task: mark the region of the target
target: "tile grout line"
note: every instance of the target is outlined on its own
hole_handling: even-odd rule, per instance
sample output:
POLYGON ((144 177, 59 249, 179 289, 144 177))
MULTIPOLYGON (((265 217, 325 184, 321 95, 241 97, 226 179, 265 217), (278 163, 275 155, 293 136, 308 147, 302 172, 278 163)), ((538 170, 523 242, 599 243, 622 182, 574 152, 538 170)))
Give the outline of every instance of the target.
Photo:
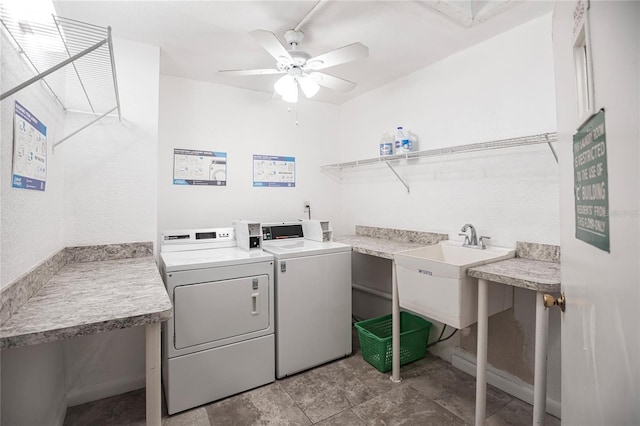
MULTIPOLYGON (((382 399, 384 395, 385 395, 395 390, 404 385, 405 384, 400 384, 399 386, 386 390, 380 394, 373 397, 357 405, 350 408, 355 408, 366 403, 371 401, 374 399, 378 398, 382 399)), ((357 412, 352 410, 352 411, 360 421, 366 425, 367 424, 366 420, 359 416, 357 412)))
POLYGON ((299 405, 296 400, 292 397, 286 389, 286 388, 280 385, 280 381, 283 379, 276 379, 276 382, 280 388, 291 400, 294 404, 302 413, 309 421, 309 424, 313 425, 314 423, 313 422, 306 413, 299 405))
POLYGON ((463 423, 467 424, 467 421, 446 407, 441 404, 437 401, 431 398, 419 389, 414 387, 409 384, 407 385, 412 388, 414 390, 420 395, 428 399, 440 407, 445 410, 456 418, 463 422, 463 423))
POLYGON ((366 419, 361 418, 355 411, 351 410, 351 407, 350 409, 356 417, 357 418, 358 418, 363 425, 366 425, 367 424, 365 420, 366 419))
MULTIPOLYGON (((468 422, 459 415, 454 412, 450 409, 431 398, 424 392, 420 389, 412 386, 413 389, 447 411, 457 418, 466 423, 468 422)), ((509 394, 496 388, 499 392, 504 394, 510 399, 496 410, 490 414, 487 411, 487 419, 494 415, 503 409, 515 400, 516 398, 509 394)), ((462 371, 466 375, 472 377, 474 380, 474 390, 475 388, 475 378, 467 373, 462 371)), ((487 391, 489 388, 494 386, 487 384, 487 391)), ((471 424, 474 420, 474 417, 471 418, 471 424)), ((451 364, 447 367, 451 367, 455 369, 451 364)))
MULTIPOLYGON (((510 397, 509 401, 508 401, 502 406, 496 410, 489 416, 487 416, 486 420, 495 415, 499 412, 504 409, 515 400, 515 399, 516 398, 511 395, 504 392, 506 394, 510 397)), ((487 384, 487 387, 491 385, 487 384)))

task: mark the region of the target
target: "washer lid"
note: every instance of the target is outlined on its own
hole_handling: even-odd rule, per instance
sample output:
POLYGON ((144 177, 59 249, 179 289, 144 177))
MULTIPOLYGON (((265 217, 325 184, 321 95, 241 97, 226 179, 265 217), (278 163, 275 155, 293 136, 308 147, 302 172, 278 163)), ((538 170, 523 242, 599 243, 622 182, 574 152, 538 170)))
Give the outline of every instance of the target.
POLYGON ((295 239, 270 241, 263 241, 263 250, 273 254, 277 259, 282 259, 315 255, 319 255, 351 251, 351 245, 334 242, 320 242, 299 238, 295 239))
POLYGON ((161 258, 164 263, 166 272, 172 272, 208 268, 232 265, 237 265, 261 262, 272 261, 274 256, 261 250, 252 250, 248 251, 235 247, 224 248, 161 253, 161 258))

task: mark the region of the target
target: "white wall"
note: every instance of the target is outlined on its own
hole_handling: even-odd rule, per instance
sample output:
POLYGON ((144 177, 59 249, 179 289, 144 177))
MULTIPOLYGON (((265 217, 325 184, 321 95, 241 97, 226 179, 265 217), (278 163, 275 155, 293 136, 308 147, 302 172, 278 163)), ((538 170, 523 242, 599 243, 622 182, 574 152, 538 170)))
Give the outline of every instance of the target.
MULTIPOLYGON (((114 47, 122 114, 122 124, 116 118, 106 117, 56 148, 56 155, 63 155, 68 165, 64 175, 65 246, 69 246, 149 241, 155 241, 157 194, 157 148, 158 134, 159 48, 122 39, 114 39, 114 47)), ((94 117, 70 113, 66 119, 65 130, 70 133, 94 117)))
POLYGON ((68 406, 72 406, 140 388, 145 387, 145 351, 144 326, 126 329, 75 338, 64 342, 65 362, 65 380, 68 406))
POLYGON ((1 351, 1 372, 2 406, 0 424, 8 426, 29 426, 33 425, 62 426, 67 405, 65 399, 64 387, 65 383, 64 368, 64 342, 59 341, 31 347, 31 346, 1 351))
MULTIPOLYGON (((1 136, 0 159, 2 177, 0 191, 0 276, 0 287, 4 287, 42 261, 63 248, 63 185, 64 157, 52 155, 51 145, 63 132, 63 113, 48 92, 39 82, 2 101, 0 128, 1 136), (47 126, 48 147, 46 188, 44 192, 11 188, 13 145, 13 118, 16 99, 47 126)), ((51 344, 5 351, 1 352, 0 409, 0 424, 19 424, 17 418, 27 424, 59 424, 64 413, 64 379, 63 348, 62 344, 51 344)), ((23 82, 32 72, 9 41, 4 31, 0 31, 1 60, 0 85, 2 93, 23 82)))
MULTIPOLYGON (((342 105, 340 112, 340 162, 375 157, 382 133, 402 124, 419 137, 419 150, 467 144, 555 131, 555 94, 551 32, 551 17, 550 13, 504 33, 342 105)), ((559 244, 558 166, 547 145, 535 146, 423 159, 398 165, 396 169, 410 187, 410 194, 386 166, 366 166, 341 171, 341 220, 336 222, 339 233, 353 233, 355 224, 361 224, 446 233, 453 239, 463 240, 457 235, 462 225, 469 222, 475 225, 480 235, 492 236, 490 244, 511 247, 518 241, 559 244)), ((492 333, 513 336, 513 341, 499 342, 499 347, 490 349, 489 362, 531 383, 533 377, 534 329, 534 301, 532 292, 515 290, 513 311, 506 312, 489 322, 492 333), (510 360, 506 354, 516 355, 516 361, 510 360)), ((555 401, 560 401, 560 351, 559 316, 551 315, 548 394, 555 401)), ((434 350, 447 359, 455 346, 474 347, 474 329, 464 331, 446 344, 435 346, 434 350)), ((433 330, 435 339, 441 330, 439 326, 433 330)), ((353 298, 362 297, 356 291, 353 298)))
POLYGON ((303 201, 311 201, 312 218, 338 220, 339 186, 333 178, 320 172, 320 166, 334 160, 338 154, 338 106, 310 101, 301 101, 288 112, 289 104, 264 93, 162 75, 160 82, 160 104, 158 186, 158 231, 170 229, 230 226, 233 219, 249 219, 263 222, 293 220, 303 217, 303 201), (173 185, 173 152, 175 148, 228 152, 227 187, 173 185), (291 156, 296 158, 296 188, 261 188, 252 186, 253 154, 291 156), (299 124, 296 127, 296 107, 299 124))
MULTIPOLYGON (((63 134, 63 112, 44 86, 36 83, 3 100, 1 104, 1 141, 0 156, 2 175, 0 194, 1 272, 0 287, 4 287, 39 263, 64 247, 63 238, 63 202, 64 156, 52 154, 51 144, 63 134), (47 179, 45 192, 11 188, 13 148, 13 119, 16 99, 47 127, 48 152, 47 161, 47 179)), ((0 42, 2 46, 1 65, 1 87, 3 92, 12 88, 25 81, 27 76, 32 76, 33 72, 19 55, 7 37, 3 30, 0 42)))
MULTIPOLYGON (((430 149, 555 131, 555 107, 550 24, 552 16, 546 15, 459 53, 343 105, 340 112, 340 157, 343 161, 375 157, 382 132, 403 125, 419 137, 419 149, 430 149)), ((516 240, 559 243, 557 165, 547 145, 531 147, 427 159, 411 165, 400 165, 397 170, 411 187, 410 195, 386 166, 363 167, 342 171, 344 181, 341 187, 342 232, 352 232, 357 223, 450 233, 455 239, 462 225, 471 221, 481 234, 491 236, 493 244, 514 247, 516 240)))

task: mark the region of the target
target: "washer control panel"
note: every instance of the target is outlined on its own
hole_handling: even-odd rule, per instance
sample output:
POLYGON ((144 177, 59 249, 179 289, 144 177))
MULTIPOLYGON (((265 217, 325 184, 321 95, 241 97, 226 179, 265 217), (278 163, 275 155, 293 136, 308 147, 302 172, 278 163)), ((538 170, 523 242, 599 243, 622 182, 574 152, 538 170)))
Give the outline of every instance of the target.
POLYGON ((279 239, 300 238, 304 237, 301 223, 296 223, 290 224, 285 223, 281 224, 262 225, 262 233, 263 241, 275 240, 279 239))
POLYGON ((160 248, 161 252, 172 251, 191 250, 209 248, 230 247, 236 245, 234 228, 230 227, 226 228, 217 228, 203 229, 187 230, 165 231, 161 233, 160 248))

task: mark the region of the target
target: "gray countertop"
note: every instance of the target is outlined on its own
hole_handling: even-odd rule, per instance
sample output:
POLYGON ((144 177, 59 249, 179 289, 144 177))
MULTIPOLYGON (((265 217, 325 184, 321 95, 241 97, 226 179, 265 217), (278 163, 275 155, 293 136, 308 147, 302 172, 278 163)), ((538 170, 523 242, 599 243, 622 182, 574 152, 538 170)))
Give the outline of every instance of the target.
POLYGON ((359 225, 356 225, 356 235, 336 236, 333 240, 337 242, 348 244, 352 246, 353 251, 364 254, 393 260, 393 254, 401 251, 413 249, 437 243, 448 238, 447 234, 419 231, 415 231, 359 225))
POLYGON ((535 260, 522 258, 514 258, 469 268, 466 273, 472 277, 523 288, 541 292, 545 292, 556 293, 560 292, 560 263, 555 262, 535 260))
POLYGON ((414 243, 403 241, 390 240, 359 235, 350 235, 346 236, 335 236, 333 241, 348 244, 352 246, 353 251, 360 253, 388 259, 393 259, 393 254, 400 251, 413 249, 424 246, 425 244, 414 243))
POLYGON ((0 349, 17 347, 49 342, 57 340, 118 329, 144 325, 169 319, 172 313, 172 305, 164 287, 153 257, 143 257, 67 264, 15 313, 0 325, 0 349))

